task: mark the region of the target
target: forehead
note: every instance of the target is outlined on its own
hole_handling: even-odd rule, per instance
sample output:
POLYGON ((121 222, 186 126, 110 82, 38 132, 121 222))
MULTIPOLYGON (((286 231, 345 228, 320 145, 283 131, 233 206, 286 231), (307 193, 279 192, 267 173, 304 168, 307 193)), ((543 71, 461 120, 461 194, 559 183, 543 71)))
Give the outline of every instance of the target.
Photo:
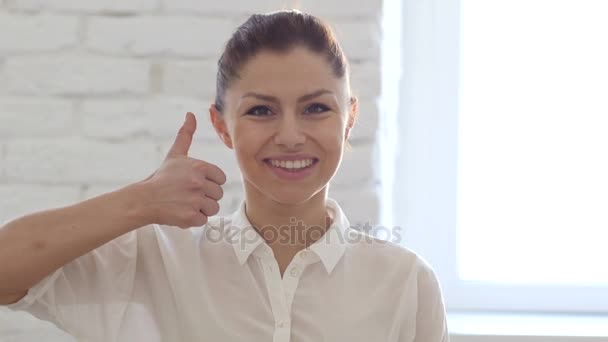
POLYGON ((309 92, 324 88, 334 92, 338 96, 344 96, 346 83, 345 77, 337 78, 325 56, 311 51, 303 47, 296 47, 287 52, 282 53, 265 50, 261 51, 244 64, 239 73, 240 76, 227 91, 227 96, 231 93, 235 95, 249 91, 256 91, 278 96, 292 96, 296 97, 309 92))

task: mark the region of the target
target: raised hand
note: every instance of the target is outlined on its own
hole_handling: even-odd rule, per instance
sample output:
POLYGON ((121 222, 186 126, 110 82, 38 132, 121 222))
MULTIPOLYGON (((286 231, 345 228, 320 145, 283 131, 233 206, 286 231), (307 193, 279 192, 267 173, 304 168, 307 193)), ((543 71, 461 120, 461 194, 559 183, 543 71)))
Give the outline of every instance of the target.
POLYGON ((208 217, 215 215, 219 212, 219 201, 223 195, 222 185, 226 183, 226 174, 217 166, 204 161, 188 157, 188 154, 196 128, 196 119, 193 113, 187 112, 185 121, 178 132, 174 143, 160 167, 143 182, 150 188, 150 198, 146 199, 154 218, 154 223, 185 228, 203 225, 208 221, 208 217))

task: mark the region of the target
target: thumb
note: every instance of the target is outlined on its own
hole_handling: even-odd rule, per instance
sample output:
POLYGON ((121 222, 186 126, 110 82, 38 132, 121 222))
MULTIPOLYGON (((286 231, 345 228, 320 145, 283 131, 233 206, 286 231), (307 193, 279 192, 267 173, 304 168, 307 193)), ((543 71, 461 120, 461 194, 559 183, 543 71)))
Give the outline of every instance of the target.
POLYGON ((167 155, 167 157, 183 156, 187 156, 193 137, 193 135, 196 129, 196 119, 193 113, 189 112, 186 115, 185 121, 182 126, 179 130, 174 143, 167 155))

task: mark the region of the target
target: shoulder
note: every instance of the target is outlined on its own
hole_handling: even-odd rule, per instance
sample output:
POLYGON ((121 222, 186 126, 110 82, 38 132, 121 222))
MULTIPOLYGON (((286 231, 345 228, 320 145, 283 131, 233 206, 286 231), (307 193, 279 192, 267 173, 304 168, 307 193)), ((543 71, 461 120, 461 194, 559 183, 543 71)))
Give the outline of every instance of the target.
POLYGON ((364 232, 351 228, 346 229, 347 248, 348 254, 359 263, 382 271, 388 273, 393 272, 397 274, 422 281, 432 281, 435 277, 435 273, 431 266, 423 257, 413 250, 394 241, 381 239, 364 232))

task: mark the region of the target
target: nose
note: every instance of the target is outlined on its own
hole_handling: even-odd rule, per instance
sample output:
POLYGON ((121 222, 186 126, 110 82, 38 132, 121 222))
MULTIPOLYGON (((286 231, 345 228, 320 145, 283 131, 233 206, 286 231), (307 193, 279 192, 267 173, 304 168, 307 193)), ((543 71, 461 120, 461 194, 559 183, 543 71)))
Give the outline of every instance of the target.
POLYGON ((274 140, 277 145, 282 145, 289 149, 294 149, 305 143, 306 137, 301 128, 302 128, 300 123, 296 116, 297 115, 283 115, 280 121, 275 135, 274 140))

